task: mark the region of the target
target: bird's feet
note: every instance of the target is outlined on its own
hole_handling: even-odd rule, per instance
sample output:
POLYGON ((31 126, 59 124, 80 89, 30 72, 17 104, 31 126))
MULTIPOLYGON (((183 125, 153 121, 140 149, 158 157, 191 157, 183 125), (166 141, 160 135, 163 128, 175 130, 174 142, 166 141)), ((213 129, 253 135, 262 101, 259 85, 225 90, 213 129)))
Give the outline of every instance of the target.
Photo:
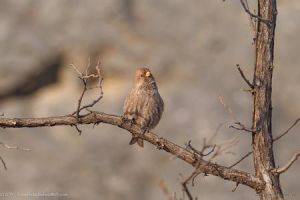
POLYGON ((147 128, 142 128, 142 134, 148 133, 150 131, 149 128, 145 127, 147 128))
POLYGON ((129 123, 131 127, 133 125, 135 121, 133 120, 135 119, 129 119, 128 117, 124 116, 122 116, 122 121, 121 126, 126 123, 129 123))

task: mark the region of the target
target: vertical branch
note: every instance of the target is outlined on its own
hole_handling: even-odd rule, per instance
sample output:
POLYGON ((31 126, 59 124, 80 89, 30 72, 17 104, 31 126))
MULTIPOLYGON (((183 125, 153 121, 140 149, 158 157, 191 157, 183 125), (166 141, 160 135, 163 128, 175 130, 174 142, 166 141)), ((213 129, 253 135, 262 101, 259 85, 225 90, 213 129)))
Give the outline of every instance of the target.
POLYGON ((265 189, 260 194, 260 200, 282 200, 283 196, 279 181, 279 177, 271 173, 271 170, 275 168, 272 140, 272 103, 271 99, 272 91, 272 79, 274 55, 274 41, 276 22, 277 11, 276 4, 276 0, 258 0, 258 22, 256 36, 256 55, 254 76, 253 83, 255 92, 253 99, 254 103, 253 108, 253 122, 252 129, 257 131, 251 135, 253 135, 252 142, 255 172, 256 176, 265 181, 266 185, 265 189), (266 23, 260 19, 268 20, 271 23, 266 23))

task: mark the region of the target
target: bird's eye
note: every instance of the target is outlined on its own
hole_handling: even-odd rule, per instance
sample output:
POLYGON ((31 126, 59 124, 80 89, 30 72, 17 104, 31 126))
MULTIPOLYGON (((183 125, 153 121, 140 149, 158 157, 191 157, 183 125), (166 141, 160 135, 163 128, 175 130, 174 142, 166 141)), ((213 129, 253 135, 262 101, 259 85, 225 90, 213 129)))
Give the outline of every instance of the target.
POLYGON ((141 74, 140 77, 143 77, 143 74, 141 74))

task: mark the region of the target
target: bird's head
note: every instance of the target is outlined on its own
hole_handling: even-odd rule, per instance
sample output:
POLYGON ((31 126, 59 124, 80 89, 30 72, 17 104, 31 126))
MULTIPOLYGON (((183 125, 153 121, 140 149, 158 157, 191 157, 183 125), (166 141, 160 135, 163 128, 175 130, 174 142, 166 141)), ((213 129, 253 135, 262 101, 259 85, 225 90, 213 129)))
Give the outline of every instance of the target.
POLYGON ((148 68, 140 68, 136 70, 135 81, 136 86, 145 86, 151 84, 155 84, 155 80, 151 72, 148 68))

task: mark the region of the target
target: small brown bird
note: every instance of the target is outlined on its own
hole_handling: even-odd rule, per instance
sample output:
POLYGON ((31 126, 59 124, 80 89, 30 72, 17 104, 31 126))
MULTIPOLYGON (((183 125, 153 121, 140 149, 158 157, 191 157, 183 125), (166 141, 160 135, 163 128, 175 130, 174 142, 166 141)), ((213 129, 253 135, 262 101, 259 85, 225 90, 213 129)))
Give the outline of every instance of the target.
MULTIPOLYGON (((145 132, 151 130, 156 127, 160 120, 164 109, 164 104, 157 87, 156 82, 152 74, 148 68, 140 68, 136 70, 135 79, 135 83, 134 87, 131 91, 127 97, 125 101, 123 110, 125 119, 130 120, 134 123, 140 126, 145 132)), ((140 147, 144 147, 143 140, 140 138, 132 137, 132 138, 129 144, 131 145, 137 142, 140 147)))

